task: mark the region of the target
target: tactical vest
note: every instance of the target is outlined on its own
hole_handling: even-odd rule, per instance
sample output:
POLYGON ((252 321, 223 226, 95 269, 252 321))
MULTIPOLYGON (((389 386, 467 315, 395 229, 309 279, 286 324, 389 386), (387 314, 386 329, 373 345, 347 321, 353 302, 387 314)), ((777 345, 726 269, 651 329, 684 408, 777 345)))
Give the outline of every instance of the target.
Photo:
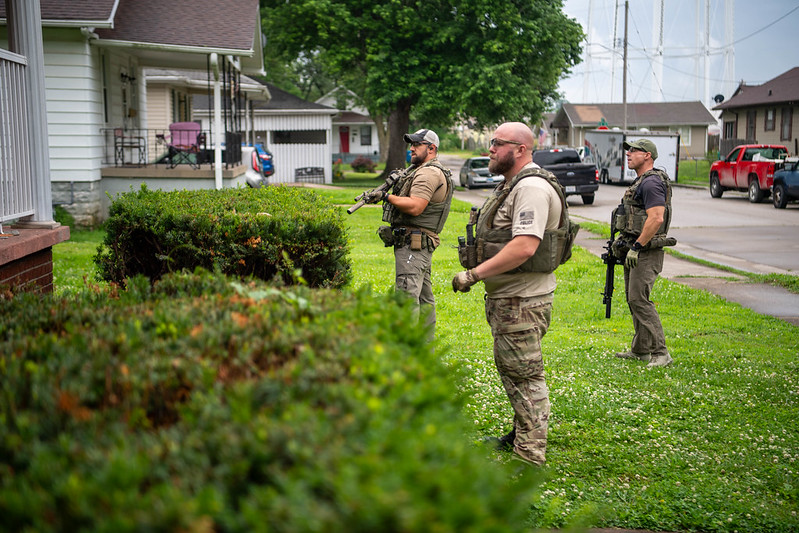
POLYGON ((664 240, 669 229, 672 215, 671 201, 672 197, 672 188, 667 174, 661 170, 655 169, 650 169, 632 183, 626 192, 622 200, 622 204, 613 212, 614 229, 619 232, 625 237, 633 240, 641 234, 647 217, 645 206, 641 201, 636 199, 636 193, 638 188, 648 176, 657 176, 666 185, 666 203, 663 223, 653 238, 654 244, 664 240))
POLYGON ((430 202, 421 214, 413 216, 404 213, 388 202, 384 202, 384 209, 383 220, 393 226, 406 226, 422 228, 438 234, 442 231, 448 216, 454 191, 451 178, 451 171, 440 164, 437 159, 433 159, 408 172, 398 180, 393 189, 393 195, 409 197, 415 176, 420 169, 430 166, 440 169, 445 177, 445 184, 447 188, 446 196, 443 202, 430 202))
POLYGON ((563 188, 552 173, 540 168, 529 168, 523 170, 513 178, 508 188, 497 187, 479 212, 476 227, 476 254, 477 264, 484 262, 497 254, 513 237, 511 229, 499 229, 493 227, 496 214, 516 185, 523 179, 534 177, 545 179, 557 192, 562 208, 559 224, 556 230, 546 230, 534 255, 510 273, 527 272, 551 273, 571 257, 571 252, 575 237, 579 229, 579 224, 572 223, 569 216, 563 188))

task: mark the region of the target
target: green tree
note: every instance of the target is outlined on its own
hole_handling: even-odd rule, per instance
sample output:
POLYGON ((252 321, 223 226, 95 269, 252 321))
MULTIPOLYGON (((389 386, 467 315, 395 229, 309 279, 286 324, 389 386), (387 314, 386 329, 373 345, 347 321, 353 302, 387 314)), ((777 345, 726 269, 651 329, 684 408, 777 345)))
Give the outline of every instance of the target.
POLYGON ((462 117, 472 118, 484 126, 507 120, 534 121, 557 96, 557 81, 578 62, 583 34, 581 26, 563 14, 561 0, 513 0, 502 2, 490 0, 294 0, 261 0, 264 28, 275 53, 294 57, 312 53, 343 83, 351 82, 373 116, 387 117, 389 145, 386 168, 390 169, 405 165, 405 146, 401 136, 409 130, 411 111, 425 125, 447 125, 462 117))

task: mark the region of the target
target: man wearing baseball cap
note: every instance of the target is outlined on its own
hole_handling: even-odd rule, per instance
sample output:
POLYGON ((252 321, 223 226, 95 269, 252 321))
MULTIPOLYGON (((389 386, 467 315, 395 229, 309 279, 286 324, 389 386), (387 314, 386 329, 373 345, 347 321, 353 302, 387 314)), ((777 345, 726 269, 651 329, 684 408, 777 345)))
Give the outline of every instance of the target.
POLYGON ((673 360, 666 347, 664 332, 656 307, 649 298, 655 282, 663 267, 664 253, 663 247, 676 244, 676 240, 667 236, 671 218, 671 202, 672 194, 669 177, 663 170, 654 168, 654 162, 658 155, 656 144, 648 139, 624 142, 628 168, 634 170, 638 176, 626 192, 620 205, 614 210, 612 221, 620 236, 613 244, 614 256, 624 258, 625 293, 633 321, 634 334, 629 351, 616 353, 617 357, 648 362, 647 368, 668 366, 673 360))
POLYGON ((396 182, 391 193, 369 201, 384 201, 383 220, 392 226, 382 226, 378 232, 386 246, 393 246, 395 258, 395 289, 406 293, 413 299, 429 327, 429 335, 432 340, 436 321, 435 306, 431 277, 432 255, 440 243, 439 234, 442 230, 448 216, 454 191, 450 170, 444 167, 437 158, 439 143, 439 136, 431 129, 421 129, 413 133, 404 135, 405 142, 410 144, 411 165, 396 182))

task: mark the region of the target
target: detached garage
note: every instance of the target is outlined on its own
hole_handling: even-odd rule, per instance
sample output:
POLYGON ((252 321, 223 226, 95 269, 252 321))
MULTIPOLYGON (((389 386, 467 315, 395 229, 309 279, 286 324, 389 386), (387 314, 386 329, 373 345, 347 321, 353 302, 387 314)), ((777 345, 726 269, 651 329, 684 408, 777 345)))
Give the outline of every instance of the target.
MULTIPOLYGON (((266 84, 271 95, 269 102, 249 101, 246 120, 248 128, 253 132, 255 142, 261 144, 274 155, 275 174, 268 179, 270 183, 314 182, 321 183, 332 183, 332 118, 339 113, 338 109, 304 100, 270 84, 266 84)), ((195 110, 195 115, 202 118, 203 122, 207 121, 208 110, 195 110)))

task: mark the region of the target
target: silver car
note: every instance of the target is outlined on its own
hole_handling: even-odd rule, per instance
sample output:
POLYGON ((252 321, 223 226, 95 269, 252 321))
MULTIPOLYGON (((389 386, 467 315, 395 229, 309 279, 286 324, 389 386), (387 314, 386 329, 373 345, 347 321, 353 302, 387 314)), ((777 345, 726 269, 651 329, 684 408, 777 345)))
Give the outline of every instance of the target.
POLYGON ((460 185, 468 188, 485 187, 493 187, 504 179, 502 176, 497 176, 491 173, 488 168, 489 161, 489 157, 475 157, 466 160, 461 168, 459 176, 460 185))

